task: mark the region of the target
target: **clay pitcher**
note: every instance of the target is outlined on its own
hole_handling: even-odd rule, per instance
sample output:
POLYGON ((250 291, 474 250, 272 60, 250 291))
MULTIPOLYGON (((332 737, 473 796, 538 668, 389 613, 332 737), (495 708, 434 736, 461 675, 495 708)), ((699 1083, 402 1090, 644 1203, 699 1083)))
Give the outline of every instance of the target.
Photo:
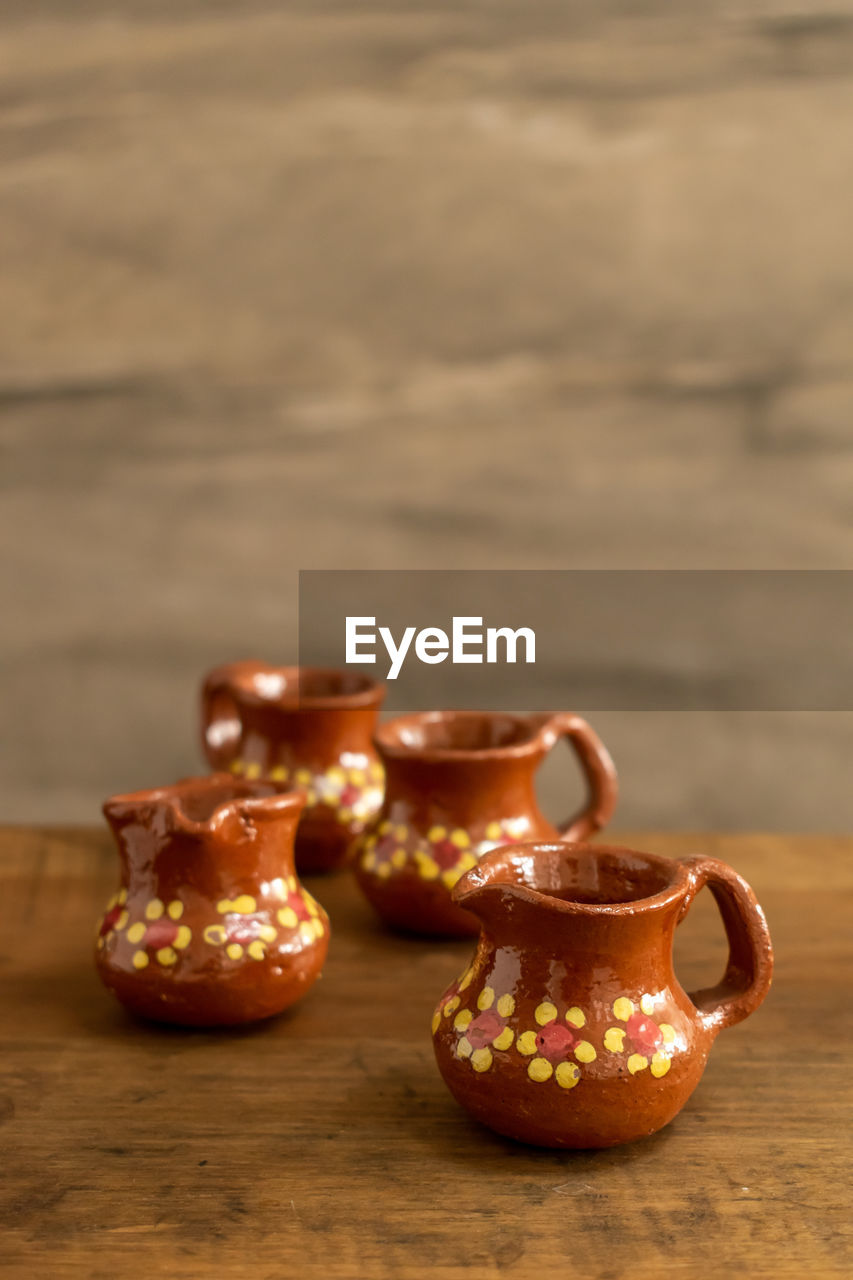
POLYGON ((345 862, 351 845, 382 805, 383 770, 371 740, 385 688, 358 674, 336 669, 276 667, 252 660, 219 666, 205 677, 202 690, 202 734, 205 753, 211 767, 251 779, 267 778, 282 788, 304 790, 305 806, 296 837, 296 867, 302 873, 325 872, 345 862))
POLYGON ((275 788, 220 774, 110 798, 102 807, 119 850, 121 884, 102 918, 97 934, 96 965, 106 987, 132 1012, 151 1019, 196 1026, 237 1024, 275 1015, 302 997, 319 976, 328 949, 329 917, 295 877, 293 839, 304 798, 300 793, 275 794, 275 788))
POLYGON ((437 711, 399 717, 380 726, 374 738, 387 775, 383 806, 355 848, 355 871, 362 890, 384 921, 399 929, 432 936, 472 936, 478 932, 478 920, 451 898, 453 886, 485 853, 509 841, 525 839, 581 839, 599 830, 610 819, 617 800, 617 777, 609 754, 588 723, 573 713, 518 715, 468 711, 437 711), (557 828, 540 813, 535 792, 535 774, 543 759, 562 737, 576 752, 587 781, 589 796, 581 811, 557 828))
POLYGON ((490 853, 455 885, 455 901, 480 919, 482 932, 473 962, 443 996, 433 1017, 433 1039, 439 1069, 454 1097, 481 1122, 505 1135, 543 1147, 602 1148, 650 1135, 672 1120, 698 1085, 716 1035, 750 1015, 763 1001, 771 982, 772 950, 765 918, 749 886, 726 864, 700 855, 675 861, 626 849, 564 844, 518 844, 490 853), (720 910, 729 943, 729 961, 718 985, 687 995, 673 972, 673 932, 703 884, 711 889, 720 910))

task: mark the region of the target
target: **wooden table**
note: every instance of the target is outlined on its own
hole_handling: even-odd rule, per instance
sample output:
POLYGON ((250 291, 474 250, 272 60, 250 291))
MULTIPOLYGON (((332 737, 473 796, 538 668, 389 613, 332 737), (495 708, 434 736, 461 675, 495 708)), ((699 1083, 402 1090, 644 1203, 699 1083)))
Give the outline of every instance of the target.
MULTIPOLYGON (((90 958, 94 922, 114 886, 115 862, 104 833, 86 830, 0 830, 2 1000, 0 1261, 5 1277, 239 1277, 243 1280, 303 1277, 627 1277, 636 1280, 704 1275, 842 1277, 851 1268, 849 1166, 851 976, 845 903, 853 882, 853 838, 629 834, 638 846, 670 854, 702 850, 729 860, 750 879, 767 911, 777 950, 777 977, 770 999, 752 1019, 719 1039, 698 1092, 670 1128, 645 1142, 604 1152, 555 1153, 516 1146, 473 1124, 450 1099, 434 1067, 428 1027, 434 1000, 462 964, 468 945, 422 944, 383 933, 344 876, 311 884, 333 917, 333 944, 322 984, 288 1016, 242 1032, 214 1033, 162 1029, 132 1022, 97 983, 90 958)), ((679 936, 677 962, 684 985, 702 984, 723 959, 719 925, 704 893, 679 936)))

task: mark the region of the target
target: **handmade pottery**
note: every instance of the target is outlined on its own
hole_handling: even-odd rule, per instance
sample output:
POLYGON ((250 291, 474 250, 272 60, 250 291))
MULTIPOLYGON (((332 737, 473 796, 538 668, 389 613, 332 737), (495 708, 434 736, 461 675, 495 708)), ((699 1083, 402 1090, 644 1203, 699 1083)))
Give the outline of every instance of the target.
POLYGON ((481 920, 481 937, 471 964, 444 994, 434 1014, 432 1028, 438 1066, 453 1096, 477 1118, 503 1135, 541 1146, 582 1148, 603 1147, 654 1134, 677 1114, 698 1084, 716 1034, 747 1017, 763 1001, 771 982, 772 948, 764 916, 748 884, 723 862, 701 856, 675 861, 626 849, 581 845, 527 843, 508 846, 485 857, 455 885, 454 899, 481 920), (672 971, 673 932, 703 884, 709 887, 719 907, 729 943, 729 960, 723 979, 714 987, 686 995, 672 971))
POLYGON ((301 872, 328 871, 345 861, 352 842, 381 807, 384 774, 371 740, 385 688, 356 673, 317 668, 273 667, 252 660, 220 666, 205 677, 202 692, 202 725, 204 750, 211 767, 251 779, 264 777, 284 788, 304 790, 306 803, 296 836, 296 867, 301 872))
POLYGON ((395 927, 425 935, 468 936, 477 934, 478 920, 452 901, 451 890, 458 880, 486 852, 509 841, 523 839, 580 839, 600 829, 612 815, 617 796, 616 773, 607 751, 587 722, 572 713, 527 716, 467 711, 438 711, 400 717, 382 724, 374 739, 387 774, 383 807, 356 846, 355 867, 359 885, 382 918, 395 927), (562 736, 575 748, 588 782, 589 799, 582 811, 557 830, 540 812, 535 795, 535 773, 543 758, 562 736))
POLYGON ((130 1011, 148 1018, 196 1026, 237 1024, 274 1015, 304 996, 320 974, 328 947, 329 925, 325 911, 299 883, 294 872, 293 839, 304 798, 300 792, 277 794, 272 786, 219 774, 148 791, 112 796, 102 807, 117 844, 121 867, 120 885, 99 924, 95 962, 104 984, 130 1011))

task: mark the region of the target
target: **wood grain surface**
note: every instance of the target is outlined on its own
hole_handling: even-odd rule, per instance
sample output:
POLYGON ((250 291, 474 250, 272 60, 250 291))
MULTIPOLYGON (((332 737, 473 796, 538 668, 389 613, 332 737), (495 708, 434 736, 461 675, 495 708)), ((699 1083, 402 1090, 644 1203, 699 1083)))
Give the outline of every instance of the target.
MULTIPOLYGON (((852 564, 853 402, 853 149, 853 9, 847 0, 694 0, 684 3, 560 0, 387 0, 354 8, 342 0, 246 0, 237 8, 205 0, 5 0, 0 16, 5 71, 0 109, 0 600, 0 668, 8 732, 0 741, 0 816, 13 821, 92 821, 105 794, 163 782, 197 768, 193 698, 199 672, 221 660, 253 654, 293 661, 298 567, 848 567, 852 564)), ((623 822, 638 825, 852 829, 853 716, 751 717, 709 714, 695 719, 614 716, 603 728, 625 778, 623 822)))
MULTIPOLYGON (((732 862, 752 883, 767 912, 778 955, 775 986, 762 1010, 717 1041, 702 1083, 680 1117, 653 1139, 603 1153, 553 1153, 516 1146, 475 1125, 453 1104, 435 1069, 428 1033, 433 1002, 469 954, 467 944, 423 944, 395 937, 377 927, 346 875, 311 884, 333 918, 332 948, 323 980, 291 1014, 241 1033, 193 1033, 133 1023, 96 982, 91 958, 93 925, 115 884, 116 864, 103 831, 7 828, 0 831, 0 950, 2 954, 0 1096, 2 1159, 0 1260, 5 1277, 258 1277, 498 1279, 556 1275, 586 1280, 717 1275, 842 1279, 853 1265, 849 1166, 850 1072, 849 910, 853 878, 853 839, 806 837, 627 834, 635 846, 675 855, 701 850, 732 862)), ((703 893, 678 938, 678 973, 688 987, 716 978, 724 954, 719 921, 703 893)))

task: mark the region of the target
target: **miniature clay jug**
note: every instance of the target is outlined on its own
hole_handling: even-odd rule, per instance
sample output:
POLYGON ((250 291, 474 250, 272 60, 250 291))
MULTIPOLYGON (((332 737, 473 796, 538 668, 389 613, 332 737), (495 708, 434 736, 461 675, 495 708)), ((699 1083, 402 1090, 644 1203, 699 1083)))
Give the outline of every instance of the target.
POLYGON ((626 849, 582 845, 529 843, 508 846, 487 856, 455 885, 454 898, 481 921, 481 937, 472 963, 443 996, 433 1017, 433 1038, 439 1069, 453 1096, 479 1120, 504 1135, 539 1146, 581 1148, 606 1147, 652 1134, 674 1118, 699 1083, 713 1040, 721 1030, 743 1020, 761 1004, 771 983, 772 949, 765 918, 748 884, 723 862, 700 856, 675 861, 626 849), (672 969, 673 932, 703 884, 711 889, 720 911, 729 943, 729 961, 722 980, 713 987, 686 995, 672 969))
POLYGON ((345 861, 353 840, 381 807, 384 774, 371 740, 385 687, 357 674, 335 669, 272 667, 253 660, 224 665, 208 673, 202 688, 202 726, 204 750, 211 767, 251 779, 263 777, 289 789, 302 789, 307 799, 296 837, 296 867, 301 872, 313 873, 331 870, 345 861))
POLYGON ((299 792, 279 794, 271 787, 220 774, 108 799, 102 808, 118 847, 121 867, 120 885, 99 924, 95 964, 106 987, 133 1013, 152 1019, 196 1027, 244 1023, 278 1013, 305 995, 320 974, 328 947, 329 927, 327 914, 297 880, 294 870, 293 840, 304 798, 299 792))
POLYGON ((380 916, 395 928, 430 936, 473 936, 479 931, 477 918, 454 902, 450 893, 458 880, 484 853, 510 841, 525 839, 580 839, 602 828, 613 812, 617 797, 616 772, 605 748, 587 722, 570 712, 527 716, 468 711, 436 711, 400 717, 382 724, 374 738, 387 775, 383 807, 355 848, 355 870, 359 885, 380 916), (576 751, 587 780, 589 797, 582 811, 558 829, 541 814, 535 794, 535 773, 544 757, 560 738, 566 738, 576 751))

